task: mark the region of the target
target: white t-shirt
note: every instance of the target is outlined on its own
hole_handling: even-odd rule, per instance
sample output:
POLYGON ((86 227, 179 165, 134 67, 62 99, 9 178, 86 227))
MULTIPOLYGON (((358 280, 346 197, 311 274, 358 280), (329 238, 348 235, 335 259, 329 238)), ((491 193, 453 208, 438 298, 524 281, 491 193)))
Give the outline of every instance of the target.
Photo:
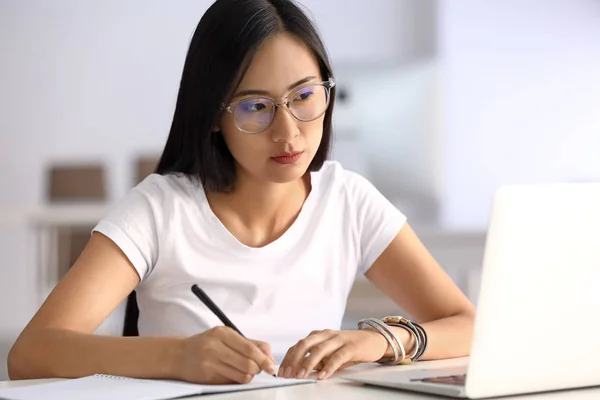
POLYGON ((141 336, 193 335, 222 324, 191 291, 191 286, 197 283, 247 337, 268 342, 278 363, 291 346, 314 330, 340 329, 348 295, 357 274, 364 274, 397 234, 406 221, 405 216, 386 199, 372 184, 360 175, 343 169, 339 163, 328 160, 319 172, 311 172, 311 190, 300 213, 290 228, 277 240, 261 248, 252 248, 241 243, 229 232, 211 210, 201 185, 197 185, 181 174, 160 175, 152 174, 134 188, 94 229, 112 239, 130 260, 141 279, 136 291, 140 313, 138 326, 141 336))

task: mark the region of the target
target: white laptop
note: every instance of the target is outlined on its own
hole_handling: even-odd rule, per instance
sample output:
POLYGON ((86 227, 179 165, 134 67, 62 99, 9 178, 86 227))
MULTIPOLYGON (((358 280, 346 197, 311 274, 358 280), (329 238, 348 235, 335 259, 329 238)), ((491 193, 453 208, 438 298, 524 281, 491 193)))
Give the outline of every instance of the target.
POLYGON ((401 367, 394 367, 389 372, 365 373, 350 376, 345 379, 386 387, 473 399, 567 389, 600 385, 600 183, 555 184, 504 186, 496 192, 488 229, 473 341, 468 366, 461 370, 439 370, 403 371, 401 367))

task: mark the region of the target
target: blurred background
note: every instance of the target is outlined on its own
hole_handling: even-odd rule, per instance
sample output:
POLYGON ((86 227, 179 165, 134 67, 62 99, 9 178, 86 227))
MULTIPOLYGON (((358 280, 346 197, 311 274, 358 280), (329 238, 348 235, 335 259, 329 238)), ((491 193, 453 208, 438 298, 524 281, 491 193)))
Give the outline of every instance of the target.
MULTIPOLYGON (((333 62, 339 95, 334 116, 335 139, 333 157, 369 179, 405 214, 432 253, 475 304, 485 236, 493 194, 500 184, 551 182, 600 181, 600 0, 490 0, 486 1, 386 0, 302 0, 319 26, 333 62)), ((0 361, 0 380, 6 378, 4 361, 10 345, 85 244, 91 228, 111 205, 152 170, 168 134, 184 58, 193 30, 211 0, 87 0, 0 0, 0 361)), ((359 279, 350 297, 345 325, 351 328, 358 317, 398 313, 398 309, 364 279, 359 279)), ((121 308, 98 331, 118 332, 122 321, 121 308)))

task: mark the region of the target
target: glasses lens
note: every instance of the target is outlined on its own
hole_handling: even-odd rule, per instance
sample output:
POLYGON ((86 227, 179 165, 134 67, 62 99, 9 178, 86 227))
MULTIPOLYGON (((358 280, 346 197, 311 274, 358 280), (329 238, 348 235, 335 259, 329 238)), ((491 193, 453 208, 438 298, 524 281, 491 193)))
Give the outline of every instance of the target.
POLYGON ((241 102, 234 108, 234 119, 237 127, 242 131, 248 133, 257 133, 262 131, 268 127, 272 120, 274 115, 275 106, 272 100, 265 98, 253 98, 241 102))
POLYGON ((290 111, 300 120, 305 121, 309 121, 317 118, 323 114, 327 108, 329 99, 327 89, 322 85, 312 85, 301 88, 291 96, 290 111))

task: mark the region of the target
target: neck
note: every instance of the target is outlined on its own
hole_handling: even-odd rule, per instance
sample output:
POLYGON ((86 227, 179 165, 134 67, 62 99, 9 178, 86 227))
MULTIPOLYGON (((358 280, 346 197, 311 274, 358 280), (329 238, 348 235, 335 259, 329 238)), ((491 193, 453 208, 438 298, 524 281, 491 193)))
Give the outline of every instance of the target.
POLYGON ((231 204, 235 206, 240 218, 251 225, 255 223, 261 224, 266 221, 273 220, 283 217, 291 211, 294 212, 299 212, 298 206, 302 206, 310 190, 309 181, 304 178, 291 182, 282 184, 267 182, 260 182, 250 179, 244 179, 240 181, 233 193, 229 194, 231 200, 231 204))
POLYGON ((234 191, 230 193, 207 193, 208 200, 214 213, 234 236, 243 243, 252 246, 263 246, 273 241, 283 234, 292 224, 298 215, 310 191, 310 176, 308 172, 304 177, 295 181, 283 184, 259 181, 251 177, 240 174, 234 191))

